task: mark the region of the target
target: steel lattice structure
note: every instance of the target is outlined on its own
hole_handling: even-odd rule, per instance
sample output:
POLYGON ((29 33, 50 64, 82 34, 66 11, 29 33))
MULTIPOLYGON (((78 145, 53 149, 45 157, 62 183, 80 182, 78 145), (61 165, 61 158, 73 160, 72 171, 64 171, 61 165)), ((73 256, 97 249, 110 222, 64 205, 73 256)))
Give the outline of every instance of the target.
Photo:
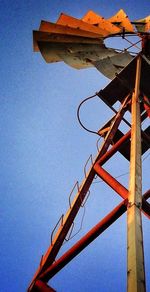
POLYGON ((40 26, 39 31, 34 31, 34 50, 39 51, 47 62, 56 62, 63 61, 71 66, 79 69, 94 66, 106 76, 113 80, 102 90, 96 93, 116 114, 97 132, 104 139, 97 156, 92 164, 81 185, 77 185, 77 192, 74 198, 70 203, 69 208, 65 215, 61 219, 54 235, 51 239, 51 244, 42 259, 39 267, 27 291, 54 291, 54 289, 48 286, 47 282, 76 256, 89 244, 104 231, 124 213, 127 212, 128 258, 127 266, 128 292, 142 292, 146 291, 144 260, 143 249, 143 239, 141 213, 150 218, 150 205, 147 200, 150 196, 150 189, 142 195, 142 166, 141 157, 150 147, 150 125, 142 131, 142 122, 150 117, 150 34, 150 16, 136 21, 131 22, 123 10, 121 10, 115 15, 107 20, 91 11, 90 11, 80 20, 64 14, 61 14, 56 24, 42 21, 40 26), (96 175, 97 175, 117 193, 124 200, 117 206, 82 238, 63 255, 59 259, 55 260, 58 253, 67 235, 70 231, 75 218, 80 208, 85 203, 89 189, 96 175), (129 188, 127 189, 105 170, 103 166, 118 150, 130 163, 129 188), (141 49, 135 56, 126 50, 121 52, 105 47, 104 40, 109 37, 118 36, 124 38, 128 35, 138 35, 143 44, 141 49), (130 130, 125 134, 118 128, 122 120, 130 127, 130 130), (131 124, 126 120, 124 116, 127 111, 131 112, 131 124), (118 100, 120 103, 120 108, 117 112, 113 106, 118 100))

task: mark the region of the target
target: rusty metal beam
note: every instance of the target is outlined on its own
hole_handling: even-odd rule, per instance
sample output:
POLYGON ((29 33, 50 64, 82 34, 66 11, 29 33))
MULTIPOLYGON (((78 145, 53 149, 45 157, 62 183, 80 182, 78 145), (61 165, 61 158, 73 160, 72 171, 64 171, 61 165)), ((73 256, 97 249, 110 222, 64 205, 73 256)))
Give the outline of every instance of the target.
POLYGON ((142 200, 142 178, 141 155, 141 136, 140 103, 139 99, 140 89, 141 67, 141 56, 139 55, 137 59, 136 75, 135 84, 135 89, 132 95, 131 116, 132 114, 131 137, 131 142, 130 165, 130 173, 129 194, 128 198, 129 200, 127 214, 127 224, 128 242, 127 246, 128 250, 127 255, 128 260, 127 269, 127 286, 128 292, 146 292, 145 283, 144 256, 143 249, 143 245, 142 222, 141 218, 142 200))
POLYGON ((95 226, 84 236, 71 248, 62 256, 56 261, 43 273, 38 277, 43 281, 47 282, 49 280, 66 265, 76 256, 86 247, 93 241, 103 232, 113 223, 126 211, 127 207, 127 199, 123 201, 116 207, 107 215, 95 226))

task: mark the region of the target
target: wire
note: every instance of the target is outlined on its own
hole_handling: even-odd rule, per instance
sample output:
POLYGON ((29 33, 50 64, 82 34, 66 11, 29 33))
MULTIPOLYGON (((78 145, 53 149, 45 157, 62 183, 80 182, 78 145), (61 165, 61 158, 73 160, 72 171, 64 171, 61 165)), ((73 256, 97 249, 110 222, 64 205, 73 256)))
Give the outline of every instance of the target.
POLYGON ((83 208, 83 213, 81 221, 80 226, 77 232, 70 237, 69 240, 73 239, 82 229, 83 225, 84 218, 85 216, 85 212, 86 210, 85 205, 81 208, 83 208))
MULTIPOLYGON (((127 173, 124 173, 114 177, 114 178, 118 178, 126 175, 130 173, 129 172, 125 172, 127 173)), ((97 181, 93 182, 94 184, 97 183, 103 183, 105 181, 102 180, 97 181)))
MULTIPOLYGON (((125 49, 121 49, 112 47, 109 47, 109 49, 113 49, 119 52, 122 52, 123 53, 127 51, 126 47, 125 49)), ((137 52, 129 51, 128 52, 128 53, 137 55, 138 53, 137 52)))
POLYGON ((142 161, 144 161, 149 157, 150 153, 150 151, 143 159, 142 161))
MULTIPOLYGON (((119 175, 114 177, 115 178, 123 177, 124 176, 130 173, 128 172, 124 172, 126 173, 123 173, 119 175)), ((142 163, 144 161, 150 156, 150 152, 142 159, 142 163)), ((104 181, 103 180, 99 180, 92 183, 95 183, 93 184, 98 183, 103 183, 104 181)), ((97 178, 98 177, 94 178, 97 179, 97 178)))
POLYGON ((97 96, 97 94, 95 94, 93 95, 88 97, 83 100, 79 105, 77 111, 77 116, 79 123, 83 129, 91 133, 95 134, 99 136, 99 134, 95 131, 91 130, 84 126, 82 122, 81 123, 80 114, 80 109, 83 104, 87 101, 97 96))
MULTIPOLYGON (((71 237, 70 235, 68 239, 65 239, 64 243, 63 244, 63 245, 68 242, 72 239, 78 234, 80 234, 78 233, 82 230, 83 226, 83 223, 85 215, 85 211, 86 211, 85 205, 81 207, 83 208, 83 214, 81 220, 80 226, 77 232, 75 232, 71 237)), ((71 232, 71 234, 74 228, 74 225, 73 228, 71 232)))

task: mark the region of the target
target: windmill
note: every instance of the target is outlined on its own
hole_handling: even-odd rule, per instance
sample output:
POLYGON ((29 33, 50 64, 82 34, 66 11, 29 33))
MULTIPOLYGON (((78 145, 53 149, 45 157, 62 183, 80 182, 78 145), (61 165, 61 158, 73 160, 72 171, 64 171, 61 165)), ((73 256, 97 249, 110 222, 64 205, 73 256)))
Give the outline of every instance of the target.
POLYGON ((150 218, 150 205, 148 201, 150 194, 150 189, 142 195, 142 166, 141 157, 150 147, 150 126, 143 130, 141 127, 143 121, 150 117, 150 87, 149 83, 150 69, 150 16, 136 21, 131 21, 122 9, 117 14, 108 19, 102 17, 90 10, 82 19, 77 19, 65 14, 61 14, 56 23, 41 21, 39 30, 33 32, 34 51, 40 52, 47 63, 58 62, 62 61, 74 68, 78 69, 94 67, 107 77, 112 80, 104 89, 96 93, 104 103, 116 113, 98 132, 98 135, 104 138, 104 140, 95 159, 91 161, 91 168, 85 173, 85 177, 80 186, 77 182, 74 188, 78 191, 72 201, 69 197, 69 208, 65 215, 61 217, 54 230, 51 237, 51 243, 47 251, 44 255, 27 291, 54 291, 54 289, 48 286, 47 282, 77 255, 98 236, 103 232, 124 213, 127 211, 128 261, 127 266, 128 292, 146 291, 143 246, 143 239, 141 213, 150 218), (90 187, 96 175, 97 175, 117 193, 123 198, 122 202, 115 208, 102 220, 61 257, 56 260, 57 255, 68 234, 71 234, 75 218, 79 210, 86 202, 90 187), (130 170, 129 189, 127 189, 112 176, 102 167, 104 163, 110 159, 118 150, 130 164, 130 170), (130 46, 123 50, 114 49, 105 45, 105 41, 115 37, 119 37, 130 43, 130 46), (129 131, 124 134, 119 128, 122 119, 128 125, 129 131), (127 111, 131 112, 131 124, 124 116, 127 111), (114 104, 119 100, 120 106, 119 112, 115 110, 114 104), (128 39, 129 36, 133 37, 138 36, 138 41, 134 42, 128 39), (139 51, 129 52, 134 46, 139 51), (137 43, 141 43, 141 49, 137 43))

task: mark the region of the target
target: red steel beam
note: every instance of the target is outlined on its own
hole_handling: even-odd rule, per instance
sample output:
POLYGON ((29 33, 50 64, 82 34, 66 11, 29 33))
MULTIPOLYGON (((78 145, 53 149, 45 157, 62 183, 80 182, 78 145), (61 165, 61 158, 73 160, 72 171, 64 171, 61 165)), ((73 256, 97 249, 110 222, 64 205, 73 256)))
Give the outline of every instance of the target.
POLYGON ((126 199, 128 196, 128 190, 113 177, 97 163, 94 166, 94 168, 99 177, 103 179, 108 185, 124 199, 126 199))
MULTIPOLYGON (((57 273, 65 266, 75 257, 85 248, 93 241, 103 232, 112 224, 125 212, 127 208, 128 200, 126 199, 122 202, 114 209, 107 215, 94 227, 83 237, 71 248, 63 255, 48 268, 45 272, 41 274, 39 278, 43 281, 47 282, 57 273)), ((146 203, 149 205, 144 199, 150 196, 150 190, 148 190, 143 196, 142 207, 144 212, 148 211, 146 209, 146 203)), ((149 214, 149 219, 150 217, 150 205, 148 210, 149 214)))
POLYGON ((129 139, 131 135, 131 131, 128 131, 125 135, 118 140, 110 149, 111 150, 109 150, 96 162, 101 165, 102 165, 108 161, 117 151, 119 151, 120 148, 123 144, 124 143, 129 139))
POLYGON ((143 196, 145 200, 149 199, 150 197, 150 188, 143 196))
MULTIPOLYGON (((94 166, 94 168, 96 172, 100 177, 102 179, 117 193, 124 199, 126 199, 128 196, 128 190, 113 177, 97 163, 94 166)), ((146 216, 150 219, 150 204, 146 201, 150 196, 150 190, 149 190, 143 195, 142 200, 142 210, 146 216)))
MULTIPOLYGON (((126 211, 127 207, 128 200, 126 199, 122 202, 105 217, 93 228, 82 238, 71 248, 63 255, 48 268, 39 278, 46 282, 48 281, 65 266, 75 257, 85 248, 93 241, 103 232, 113 223, 126 211)), ((148 190, 143 196, 143 202, 146 202, 144 198, 145 197, 149 194, 150 196, 150 190, 148 190)), ((142 203, 143 208, 144 210, 144 203, 142 203)), ((149 211, 150 213, 150 209, 149 207, 149 211)))
MULTIPOLYGON (((109 158, 110 158, 119 150, 123 143, 127 141, 130 137, 131 135, 131 131, 129 131, 112 146, 110 150, 109 150, 98 160, 96 164, 99 163, 101 165, 102 165, 107 162, 109 158)), ((142 204, 142 208, 145 215, 150 219, 150 205, 147 201, 146 203, 147 195, 149 195, 150 197, 150 190, 145 193, 147 194, 144 194, 142 204)), ((125 188, 121 185, 107 173, 107 177, 111 178, 111 182, 113 179, 113 184, 115 187, 115 191, 117 187, 117 191, 121 189, 122 190, 120 194, 122 196, 120 197, 126 198, 128 192, 126 188, 125 188)), ((105 173, 106 175, 106 171, 103 170, 103 175, 105 173)), ((106 176, 105 177, 106 179, 106 176)))
POLYGON ((143 210, 145 215, 150 219, 150 205, 147 201, 147 200, 150 196, 150 189, 143 195, 142 202, 142 210, 143 210))
POLYGON ((149 148, 150 143, 150 139, 149 135, 148 135, 143 131, 141 131, 142 137, 144 140, 144 141, 148 146, 149 148))
MULTIPOLYGON (((98 164, 102 165, 108 161, 117 151, 119 151, 120 148, 123 144, 124 143, 129 139, 130 139, 131 135, 131 130, 130 130, 113 145, 110 150, 109 150, 101 157, 100 158, 97 162, 98 164)), ((150 137, 143 131, 141 131, 141 134, 143 138, 148 144, 149 146, 150 142, 150 137)))
POLYGON ((107 215, 95 226, 83 237, 71 248, 62 256, 56 261, 45 271, 38 277, 43 281, 47 282, 58 272, 66 265, 76 256, 87 246, 93 241, 103 232, 121 216, 127 209, 127 205, 128 199, 124 200, 117 206, 107 215))
POLYGON ((47 284, 40 280, 38 280, 35 282, 34 289, 33 291, 36 292, 56 292, 56 290, 55 290, 51 287, 47 285, 47 284))

